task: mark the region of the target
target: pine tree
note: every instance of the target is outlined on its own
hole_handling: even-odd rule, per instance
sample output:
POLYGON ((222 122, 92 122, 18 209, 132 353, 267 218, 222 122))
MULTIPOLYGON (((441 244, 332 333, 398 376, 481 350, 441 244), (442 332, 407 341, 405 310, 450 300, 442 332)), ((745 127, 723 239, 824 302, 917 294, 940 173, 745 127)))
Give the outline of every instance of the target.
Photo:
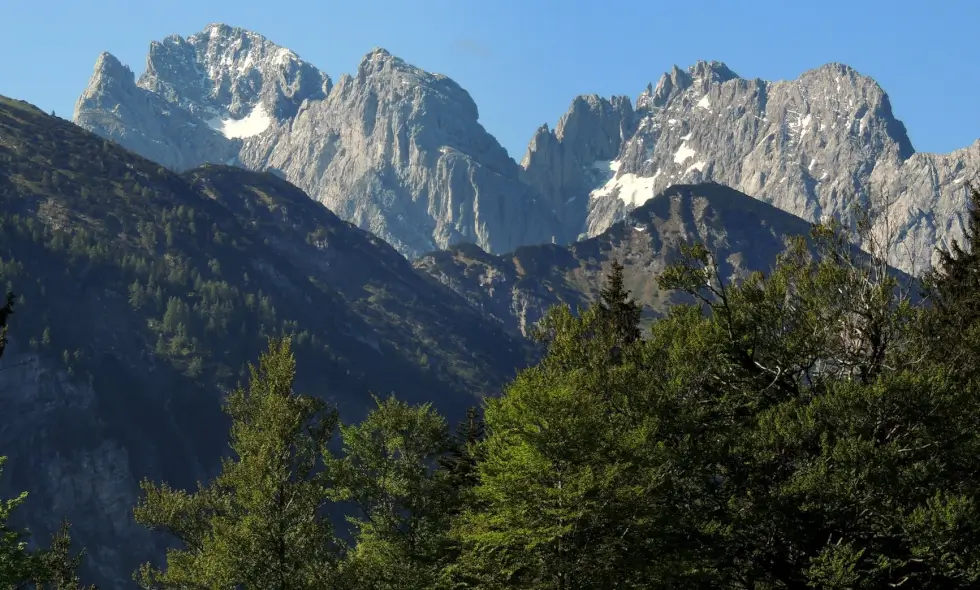
POLYGON ((951 365, 958 365, 961 369, 972 370, 980 359, 980 277, 980 188, 971 187, 969 215, 963 245, 954 240, 948 249, 940 249, 938 265, 924 276, 923 285, 930 307, 925 316, 925 330, 927 338, 934 344, 929 348, 936 357, 951 365))
POLYGON ((321 460, 337 425, 337 414, 320 399, 294 393, 295 362, 289 339, 271 341, 269 351, 261 356, 258 367, 250 366, 249 388, 238 387, 228 398, 225 411, 232 417, 231 446, 235 457, 223 461, 222 473, 209 484, 191 493, 146 481, 142 483, 145 496, 135 510, 136 521, 152 529, 169 532, 183 543, 183 548, 168 550, 165 571, 146 563, 135 575, 143 588, 240 588, 246 590, 316 590, 333 586, 339 555, 339 545, 325 511, 331 475, 321 460))
POLYGON ((458 425, 449 451, 446 455, 439 457, 438 464, 443 475, 454 489, 461 493, 473 487, 478 481, 478 473, 476 468, 479 456, 478 443, 483 440, 485 433, 485 427, 482 417, 478 408, 472 407, 467 410, 466 418, 458 425))
POLYGON ((598 304, 601 310, 601 316, 611 325, 617 336, 618 346, 625 347, 640 339, 641 334, 639 326, 642 313, 642 306, 631 299, 629 293, 624 284, 624 266, 616 259, 612 259, 610 272, 607 276, 606 283, 600 292, 600 297, 598 304))
POLYGON ((86 553, 84 550, 72 556, 71 547, 70 522, 63 520, 59 529, 51 536, 51 545, 45 550, 37 554, 37 570, 35 577, 37 590, 98 590, 94 585, 82 587, 77 572, 86 553))

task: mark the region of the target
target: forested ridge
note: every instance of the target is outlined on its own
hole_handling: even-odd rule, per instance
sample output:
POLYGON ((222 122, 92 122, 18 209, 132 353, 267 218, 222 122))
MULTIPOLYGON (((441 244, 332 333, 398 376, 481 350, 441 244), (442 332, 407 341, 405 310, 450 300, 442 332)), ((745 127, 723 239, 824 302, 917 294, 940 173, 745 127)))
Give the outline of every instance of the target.
MULTIPOLYGON (((972 215, 964 244, 954 244, 919 284, 905 284, 876 256, 855 256, 842 227, 815 226, 812 235, 791 241, 773 269, 732 283, 721 280, 709 250, 694 244, 658 278, 662 288, 687 293, 696 303, 677 305, 641 330, 639 309, 623 286, 621 265, 614 264, 600 298, 585 310, 554 307, 537 329, 547 355, 466 417, 454 434, 434 408, 380 395, 366 419, 346 423, 331 404, 293 388, 296 364, 291 337, 274 337, 246 380, 226 400, 231 451, 218 476, 188 491, 147 479, 135 515, 138 522, 172 541, 165 560, 143 565, 133 576, 143 588, 363 589, 834 588, 974 588, 980 584, 980 391, 977 372, 980 193, 974 190, 972 215), (349 517, 342 523, 331 520, 328 508, 341 505, 349 517)), ((77 588, 66 527, 49 550, 27 551, 16 530, 4 529, 0 569, 4 587, 77 588)), ((16 331, 16 313, 1 318, 16 331)), ((18 508, 16 499, 0 515, 18 508)))

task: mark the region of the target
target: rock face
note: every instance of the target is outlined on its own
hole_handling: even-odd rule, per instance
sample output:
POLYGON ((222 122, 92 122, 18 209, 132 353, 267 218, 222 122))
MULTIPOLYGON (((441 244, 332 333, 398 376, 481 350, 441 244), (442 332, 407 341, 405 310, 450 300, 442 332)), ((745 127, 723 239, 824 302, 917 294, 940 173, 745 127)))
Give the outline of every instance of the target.
POLYGON ((551 306, 563 303, 575 308, 587 305, 597 297, 614 257, 624 264, 624 282, 636 300, 645 305, 648 314, 658 314, 676 300, 677 294, 659 291, 657 278, 667 265, 679 260, 681 244, 703 243, 714 253, 724 276, 734 279, 752 271, 767 271, 772 268, 788 237, 808 234, 811 226, 806 221, 730 188, 710 182, 697 185, 675 185, 632 211, 597 236, 564 247, 551 244, 524 247, 508 255, 490 255, 471 245, 461 245, 446 251, 429 254, 415 262, 415 266, 447 285, 476 306, 508 327, 528 335, 533 326, 551 306))
POLYGON ((962 234, 966 197, 965 181, 976 179, 980 169, 980 142, 947 155, 916 154, 901 122, 894 118, 887 94, 872 80, 841 64, 829 64, 805 73, 796 80, 777 82, 742 79, 720 62, 699 62, 685 71, 676 67, 638 96, 633 113, 621 98, 608 103, 594 97, 577 98, 554 133, 542 129, 533 137, 523 162, 526 177, 554 200, 568 203, 563 218, 569 227, 596 236, 633 209, 672 184, 712 181, 730 186, 807 220, 816 221, 826 216, 848 219, 857 208, 888 206, 888 226, 896 239, 891 261, 904 270, 919 270, 930 263, 933 246, 962 234), (609 125, 596 129, 597 111, 606 114, 609 125), (585 134, 569 134, 568 128, 593 130, 585 134), (619 138, 608 131, 617 127, 623 132, 619 138), (591 184, 582 180, 597 175, 591 184), (598 106, 586 110, 582 103, 598 106))
POLYGON ((251 169, 276 171, 347 220, 380 236, 409 258, 462 241, 473 242, 490 251, 503 252, 524 244, 566 239, 550 204, 520 179, 521 169, 479 123, 477 107, 467 92, 445 76, 427 73, 378 48, 365 56, 354 76, 344 75, 333 88, 328 77, 287 50, 254 33, 221 25, 213 25, 185 40, 176 35, 151 45, 145 73, 134 83, 132 73, 107 54, 101 56, 89 85, 76 105, 74 120, 81 126, 174 169, 182 170, 208 162, 239 164, 251 169))

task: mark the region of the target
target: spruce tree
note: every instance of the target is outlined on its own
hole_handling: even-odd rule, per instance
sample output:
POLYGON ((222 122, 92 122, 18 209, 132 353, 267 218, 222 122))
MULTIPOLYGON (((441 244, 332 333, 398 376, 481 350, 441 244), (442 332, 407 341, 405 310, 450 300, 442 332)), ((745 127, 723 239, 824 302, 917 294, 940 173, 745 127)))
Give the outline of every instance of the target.
POLYGON ((340 547, 325 511, 332 476, 321 460, 334 433, 338 415, 320 399, 294 393, 295 362, 288 339, 271 341, 269 351, 261 356, 258 367, 251 367, 248 389, 238 387, 229 397, 225 409, 232 419, 231 444, 234 456, 223 461, 222 472, 210 484, 190 493, 146 480, 141 484, 145 495, 135 510, 136 521, 150 528, 167 532, 181 540, 183 547, 167 551, 167 567, 161 570, 146 563, 135 575, 143 588, 239 588, 245 590, 317 590, 334 586, 340 547))
POLYGON ((58 530, 51 537, 51 546, 37 555, 37 570, 35 577, 36 589, 63 590, 97 590, 95 586, 81 586, 77 571, 86 552, 83 550, 73 556, 71 548, 70 522, 63 520, 58 530))
POLYGON ((485 426, 478 407, 470 407, 467 412, 466 418, 458 425, 449 452, 438 459, 438 464, 443 475, 458 492, 462 493, 474 486, 478 480, 478 473, 476 468, 479 454, 478 449, 478 443, 483 440, 485 433, 485 426))
POLYGON ((929 349, 935 357, 964 370, 972 371, 980 357, 980 346, 977 339, 980 335, 980 246, 980 187, 970 187, 971 192, 968 219, 962 244, 954 240, 948 249, 940 249, 938 263, 923 279, 924 291, 930 305, 925 315, 924 332, 931 345, 929 349))
POLYGON ((616 339, 619 346, 627 346, 639 340, 641 334, 639 326, 642 313, 642 306, 631 299, 629 291, 624 286, 624 266, 616 259, 612 259, 610 272, 607 276, 605 285, 601 290, 598 305, 601 310, 601 317, 610 325, 617 335, 616 339))

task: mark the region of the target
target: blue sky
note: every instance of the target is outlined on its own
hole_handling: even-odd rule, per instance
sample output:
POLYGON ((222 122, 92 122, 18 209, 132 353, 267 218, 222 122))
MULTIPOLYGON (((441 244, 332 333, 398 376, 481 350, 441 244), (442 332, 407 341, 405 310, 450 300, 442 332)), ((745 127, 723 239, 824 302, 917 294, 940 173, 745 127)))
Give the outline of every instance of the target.
POLYGON ((980 43, 977 39, 980 0, 889 1, 689 0, 627 2, 619 0, 384 0, 84 0, 5 2, 0 34, 0 94, 24 99, 68 118, 101 50, 109 51, 140 74, 149 42, 175 32, 187 37, 215 21, 251 29, 291 49, 336 79, 344 72, 353 72, 362 56, 377 45, 425 69, 449 75, 470 92, 479 106, 483 125, 519 160, 534 129, 542 123, 554 124, 578 93, 636 95, 675 63, 684 68, 700 58, 723 61, 742 76, 774 80, 794 78, 804 71, 831 61, 844 62, 877 79, 890 96, 897 116, 904 121, 918 151, 947 151, 969 145, 980 136, 980 43))

